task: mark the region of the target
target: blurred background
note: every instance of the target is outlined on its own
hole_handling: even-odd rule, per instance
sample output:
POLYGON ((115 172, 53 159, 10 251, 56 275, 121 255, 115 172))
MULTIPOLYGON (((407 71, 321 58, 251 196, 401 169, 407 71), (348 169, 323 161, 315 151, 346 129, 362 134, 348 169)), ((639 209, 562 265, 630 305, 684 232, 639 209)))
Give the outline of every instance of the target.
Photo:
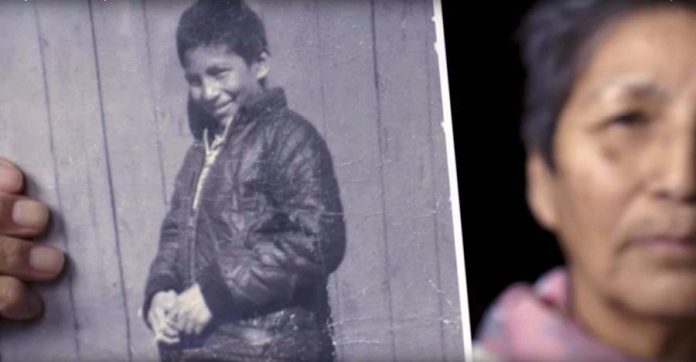
POLYGON ((477 330, 484 311, 504 289, 514 282, 532 282, 547 270, 562 263, 560 252, 552 236, 537 225, 530 215, 525 199, 524 150, 519 131, 522 112, 524 74, 514 34, 522 17, 534 1, 528 0, 506 2, 484 1, 462 3, 450 0, 443 0, 449 75, 456 149, 469 304, 473 333, 477 330))

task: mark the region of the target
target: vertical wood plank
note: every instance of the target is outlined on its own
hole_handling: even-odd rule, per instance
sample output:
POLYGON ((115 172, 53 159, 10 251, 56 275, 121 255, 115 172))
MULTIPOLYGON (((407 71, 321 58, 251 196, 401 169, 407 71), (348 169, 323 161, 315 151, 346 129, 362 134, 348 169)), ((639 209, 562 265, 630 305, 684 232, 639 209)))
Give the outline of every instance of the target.
POLYGON ((360 0, 356 1, 318 1, 319 43, 321 47, 319 70, 323 85, 325 135, 333 153, 335 166, 344 205, 347 228, 348 242, 345 258, 336 275, 340 291, 340 302, 333 306, 336 311, 335 325, 338 332, 336 338, 341 360, 393 360, 393 337, 391 329, 390 283, 385 264, 384 223, 379 152, 374 61, 372 49, 371 6, 370 1, 360 0))
POLYGON ((441 322, 439 253, 436 232, 435 210, 433 210, 433 183, 430 147, 429 86, 427 57, 430 50, 424 38, 431 29, 426 20, 428 0, 406 0, 402 1, 373 1, 374 9, 375 48, 377 56, 379 103, 384 181, 384 195, 387 226, 388 255, 391 286, 396 360, 443 360, 443 351, 441 322))
POLYGON ((188 87, 184 77, 184 73, 178 59, 176 48, 176 33, 179 17, 196 0, 173 0, 169 1, 153 0, 143 0, 144 14, 146 21, 148 57, 148 66, 151 78, 149 83, 154 99, 154 117, 156 121, 158 132, 158 147, 163 170, 164 193, 167 204, 171 196, 176 175, 182 164, 185 153, 193 141, 188 125, 186 106, 188 87))
POLYGON ((158 147, 158 133, 151 89, 149 85, 148 54, 143 8, 141 1, 90 1, 97 47, 98 70, 108 153, 109 173, 113 188, 114 210, 117 226, 116 238, 121 256, 121 270, 124 280, 123 296, 128 310, 128 340, 130 345, 129 356, 132 360, 152 360, 157 358, 156 345, 149 330, 137 315, 143 300, 144 284, 149 265, 156 252, 159 227, 164 214, 163 170, 158 147))
POLYGON ((127 332, 125 324, 126 313, 121 296, 122 284, 119 273, 119 261, 110 199, 105 196, 110 194, 105 158, 104 136, 101 124, 95 61, 89 11, 87 1, 69 2, 42 1, 36 3, 40 26, 48 96, 52 105, 49 115, 53 125, 53 156, 56 161, 57 185, 62 201, 62 216, 65 220, 65 236, 69 240, 68 249, 70 257, 76 261, 70 268, 74 300, 79 358, 87 360, 122 360, 127 357, 127 332))
POLYGON ((428 29, 425 40, 428 51, 427 64, 429 84, 428 91, 429 97, 431 134, 430 139, 431 163, 433 178, 433 208, 435 212, 437 223, 437 242, 439 251, 438 258, 440 262, 440 279, 439 294, 442 313, 441 320, 445 360, 454 362, 464 360, 463 337, 458 279, 452 220, 452 207, 450 201, 449 176, 447 164, 447 153, 445 141, 444 124, 440 86, 440 73, 435 45, 436 40, 433 1, 426 1, 428 29))
MULTIPOLYGON (((0 154, 14 160, 25 170, 29 194, 47 203, 54 213, 54 227, 44 242, 65 250, 66 246, 61 226, 60 196, 57 190, 51 129, 50 109, 45 84, 42 51, 39 45, 38 25, 33 3, 10 1, 0 1, 0 34, 4 34, 0 46, 0 67, 3 71, 3 80, 0 84, 0 154)), ((23 323, 15 324, 4 320, 0 322, 0 351, 3 360, 21 360, 42 361, 58 359, 75 360, 77 354, 71 293, 69 278, 63 277, 56 283, 37 287, 46 301, 45 315, 40 322, 27 325, 23 323)))
POLYGON ((320 69, 321 50, 319 46, 318 11, 316 0, 296 0, 290 1, 266 0, 259 3, 263 10, 265 24, 271 55, 271 71, 269 77, 269 86, 280 86, 284 88, 291 108, 304 116, 323 134, 324 130, 322 87, 322 73, 320 69))

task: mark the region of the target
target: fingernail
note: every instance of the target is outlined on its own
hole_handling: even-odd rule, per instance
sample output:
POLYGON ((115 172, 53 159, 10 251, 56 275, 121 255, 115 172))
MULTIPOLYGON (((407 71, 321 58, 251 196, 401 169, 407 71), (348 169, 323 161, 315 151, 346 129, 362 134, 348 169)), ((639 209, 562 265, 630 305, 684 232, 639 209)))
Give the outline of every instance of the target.
POLYGON ((12 221, 19 226, 26 227, 41 227, 46 224, 48 217, 48 210, 42 203, 31 200, 20 200, 15 202, 12 213, 12 221))
POLYGON ((53 248, 41 246, 36 246, 30 250, 29 257, 29 266, 36 271, 46 273, 56 273, 62 269, 64 262, 64 257, 63 253, 53 248))
POLYGON ((20 187, 21 180, 18 176, 17 170, 8 163, 0 160, 0 187, 6 190, 18 190, 20 187))

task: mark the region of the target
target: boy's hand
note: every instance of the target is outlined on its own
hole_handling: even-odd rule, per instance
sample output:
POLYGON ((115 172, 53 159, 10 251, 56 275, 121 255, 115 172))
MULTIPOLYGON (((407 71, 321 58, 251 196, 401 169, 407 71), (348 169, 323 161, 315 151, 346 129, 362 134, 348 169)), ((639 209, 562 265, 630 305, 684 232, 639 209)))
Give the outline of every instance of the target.
POLYGON ((156 341, 166 344, 175 344, 180 342, 179 333, 173 319, 175 315, 175 309, 177 301, 177 295, 174 290, 158 292, 155 296, 154 294, 147 317, 155 336, 156 341))
POLYGON ((39 202, 20 195, 23 187, 23 176, 19 169, 12 163, 0 157, 0 316, 9 319, 26 319, 34 317, 42 312, 42 303, 40 297, 25 284, 26 281, 47 281, 56 278, 64 266, 64 256, 62 252, 50 246, 41 246, 23 239, 41 234, 48 222, 49 216, 47 207, 39 202))
POLYGON ((206 304, 198 284, 194 285, 179 295, 176 310, 176 323, 178 330, 187 334, 200 334, 210 321, 212 317, 211 312, 206 304))

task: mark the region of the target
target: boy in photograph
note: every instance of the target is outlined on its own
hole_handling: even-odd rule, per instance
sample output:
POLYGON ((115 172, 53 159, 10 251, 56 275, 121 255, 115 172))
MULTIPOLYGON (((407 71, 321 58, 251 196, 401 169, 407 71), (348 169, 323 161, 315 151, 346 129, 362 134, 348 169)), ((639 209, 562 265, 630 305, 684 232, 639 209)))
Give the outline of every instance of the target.
POLYGON ((307 361, 325 361, 334 359, 326 279, 340 265, 345 249, 345 230, 342 207, 331 157, 325 142, 312 125, 301 116, 288 109, 283 90, 266 88, 269 54, 264 27, 259 17, 242 1, 220 0, 200 0, 182 14, 176 36, 178 55, 189 86, 188 115, 194 139, 177 177, 169 209, 162 226, 158 251, 147 278, 143 314, 158 343, 162 360, 307 361))

